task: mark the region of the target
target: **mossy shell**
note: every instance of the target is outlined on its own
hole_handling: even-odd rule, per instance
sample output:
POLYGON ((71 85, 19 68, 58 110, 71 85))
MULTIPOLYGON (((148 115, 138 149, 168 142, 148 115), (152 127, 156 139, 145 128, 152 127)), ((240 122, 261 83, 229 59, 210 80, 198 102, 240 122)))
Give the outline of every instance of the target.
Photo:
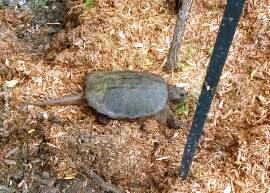
POLYGON ((86 87, 85 92, 85 99, 89 105, 93 108, 98 112, 111 118, 119 119, 120 118, 134 119, 154 115, 158 113, 163 110, 168 100, 168 90, 167 85, 163 78, 159 76, 149 73, 129 71, 113 71, 111 72, 93 72, 87 75, 86 87))

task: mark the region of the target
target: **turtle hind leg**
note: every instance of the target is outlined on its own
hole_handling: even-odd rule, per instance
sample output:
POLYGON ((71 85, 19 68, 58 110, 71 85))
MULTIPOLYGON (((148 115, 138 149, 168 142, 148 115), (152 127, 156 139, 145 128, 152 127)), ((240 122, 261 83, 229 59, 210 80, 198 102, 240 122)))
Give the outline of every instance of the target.
POLYGON ((184 124, 179 120, 178 120, 176 116, 172 111, 168 105, 166 105, 166 107, 159 113, 154 117, 156 120, 164 124, 166 124, 169 128, 174 129, 179 129, 184 127, 184 124))
POLYGON ((110 118, 102 114, 98 114, 97 117, 97 122, 102 125, 105 125, 110 124, 108 123, 112 120, 110 118))

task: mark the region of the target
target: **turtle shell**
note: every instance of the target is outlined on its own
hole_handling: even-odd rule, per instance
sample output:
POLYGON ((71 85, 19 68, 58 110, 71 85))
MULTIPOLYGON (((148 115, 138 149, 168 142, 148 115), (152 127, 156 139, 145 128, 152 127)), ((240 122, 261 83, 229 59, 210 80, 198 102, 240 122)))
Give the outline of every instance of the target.
POLYGON ((134 119, 153 115, 161 111, 165 106, 167 102, 168 98, 168 89, 166 84, 163 78, 154 74, 130 71, 114 71, 110 72, 94 72, 90 73, 87 77, 85 93, 85 98, 88 104, 98 112, 112 118, 118 119, 121 118, 134 119))

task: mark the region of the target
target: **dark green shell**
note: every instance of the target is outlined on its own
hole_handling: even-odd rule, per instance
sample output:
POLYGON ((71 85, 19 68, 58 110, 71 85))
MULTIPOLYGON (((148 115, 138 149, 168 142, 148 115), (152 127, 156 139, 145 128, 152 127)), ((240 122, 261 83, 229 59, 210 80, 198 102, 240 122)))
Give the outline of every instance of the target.
POLYGON ((164 109, 168 99, 168 92, 167 85, 164 80, 159 76, 153 74, 147 73, 128 71, 114 71, 110 72, 95 72, 88 74, 87 79, 85 93, 85 98, 88 104, 92 107, 98 112, 102 114, 106 115, 111 118, 125 118, 132 119, 154 115, 164 109))

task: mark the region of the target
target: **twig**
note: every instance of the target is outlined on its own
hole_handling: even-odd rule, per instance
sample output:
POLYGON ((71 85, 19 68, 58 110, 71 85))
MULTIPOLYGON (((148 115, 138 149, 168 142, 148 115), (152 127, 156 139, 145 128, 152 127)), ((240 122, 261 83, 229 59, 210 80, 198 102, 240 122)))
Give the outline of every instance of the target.
POLYGON ((121 190, 117 187, 105 181, 99 176, 96 173, 89 169, 85 167, 81 167, 81 172, 84 174, 93 181, 101 187, 103 191, 107 192, 116 193, 125 193, 125 192, 121 190))
POLYGON ((7 92, 0 92, 0 101, 2 97, 3 101, 4 99, 5 107, 7 107, 9 106, 9 96, 7 92))

